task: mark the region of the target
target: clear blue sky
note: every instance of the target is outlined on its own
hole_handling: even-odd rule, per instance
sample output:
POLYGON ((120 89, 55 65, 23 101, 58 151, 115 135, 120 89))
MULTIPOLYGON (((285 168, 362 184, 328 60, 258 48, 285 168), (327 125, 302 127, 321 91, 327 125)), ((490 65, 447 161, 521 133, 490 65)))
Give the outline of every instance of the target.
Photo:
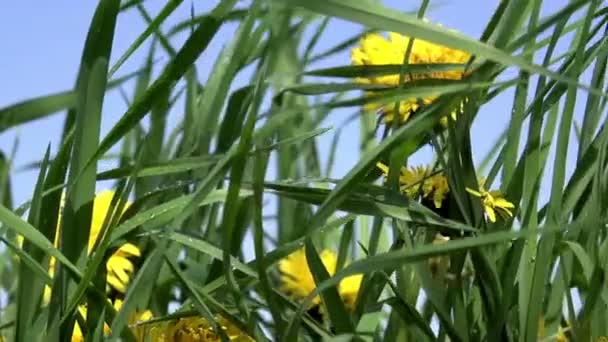
MULTIPOLYGON (((2 45, 0 56, 0 73, 3 84, 0 94, 0 108, 32 97, 69 89, 73 86, 78 68, 85 37, 97 1, 90 0, 84 1, 63 0, 47 1, 20 0, 3 2, 0 6, 0 38, 2 45)), ((62 124, 61 114, 0 133, 0 150, 9 153, 18 135, 19 145, 12 175, 14 195, 17 206, 30 198, 38 171, 18 171, 22 166, 41 159, 48 144, 56 151, 62 124)), ((477 39, 499 0, 474 0, 464 1, 444 0, 432 2, 427 18, 477 39)), ((480 159, 501 132, 509 118, 512 98, 511 91, 483 106, 472 133, 476 159, 480 159)), ((113 50, 114 61, 145 28, 145 23, 136 10, 130 10, 119 17, 113 50)), ((342 177, 356 163, 358 147, 358 127, 353 123, 342 136, 333 177, 342 177)), ((200 76, 205 79, 219 50, 232 36, 235 26, 229 25, 222 29, 198 63, 200 76)), ((117 90, 107 94, 103 110, 102 137, 127 108, 117 90)), ((319 45, 321 50, 361 30, 361 26, 334 19, 319 45)), ((190 7, 193 3, 198 13, 213 6, 218 1, 185 1, 164 27, 165 31, 172 24, 190 17, 190 7)), ((140 49, 117 74, 124 75, 141 66, 146 49, 140 49)), ((325 67, 350 64, 350 57, 347 51, 317 65, 325 67)), ((416 2, 401 0, 383 1, 386 5, 405 11, 417 10, 416 2)), ((334 112, 323 126, 327 127, 341 123, 354 110, 339 110, 334 112)), ((145 2, 147 9, 154 14, 164 5, 165 0, 151 0, 145 2)), ((553 8, 561 7, 565 0, 549 1, 552 8, 545 8, 544 14, 551 13, 553 8)), ((113 165, 101 162, 99 170, 109 169, 113 165)), ((320 141, 329 143, 332 135, 327 133, 320 141)), ((183 36, 174 41, 174 47, 179 47, 183 41, 183 36)), ((160 61, 167 62, 167 56, 162 54, 160 61)), ((429 159, 420 155, 418 162, 429 159)), ((132 87, 128 85, 124 88, 130 93, 132 87)))

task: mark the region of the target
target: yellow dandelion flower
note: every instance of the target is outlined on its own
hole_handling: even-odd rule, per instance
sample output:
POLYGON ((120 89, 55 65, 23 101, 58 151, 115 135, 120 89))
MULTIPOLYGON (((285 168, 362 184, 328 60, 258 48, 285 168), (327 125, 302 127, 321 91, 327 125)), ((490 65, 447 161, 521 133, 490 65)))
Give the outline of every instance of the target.
MULTIPOLYGON (((109 259, 106 266, 107 272, 107 281, 109 285, 120 293, 124 293, 131 277, 134 271, 134 266, 131 260, 141 256, 139 248, 131 243, 126 243, 119 247, 109 259)), ((88 251, 90 252, 99 236, 102 226, 110 208, 111 201, 114 195, 114 191, 105 191, 96 195, 94 202, 91 228, 88 246, 88 251)), ((128 208, 129 202, 123 207, 123 213, 128 208)))
POLYGON ((488 218, 492 222, 496 222, 496 213, 498 213, 503 219, 507 217, 512 217, 513 215, 511 210, 515 208, 514 204, 505 199, 500 191, 487 191, 484 186, 485 180, 481 179, 479 183, 479 190, 474 190, 466 187, 466 191, 475 196, 480 198, 483 204, 484 210, 488 218))
MULTIPOLYGON (((157 342, 171 342, 175 341, 186 342, 217 342, 221 341, 220 335, 215 331, 210 323, 206 319, 199 317, 187 317, 172 321, 155 324, 149 329, 145 337, 150 337, 146 340, 157 342)), ((230 341, 245 342, 252 342, 254 340, 228 320, 220 316, 217 321, 221 328, 228 337, 230 341)))
MULTIPOLYGON (((279 262, 279 269, 281 273, 281 290, 298 298, 304 298, 314 291, 316 284, 312 274, 308 266, 304 248, 294 252, 279 262)), ((341 281, 338 287, 338 291, 346 306, 352 309, 357 297, 362 279, 362 275, 355 275, 346 278, 341 281)), ((323 250, 320 255, 323 264, 329 275, 332 276, 336 273, 337 258, 336 254, 328 250, 323 250)), ((313 306, 320 304, 320 297, 316 296, 313 300, 313 306)))
MULTIPOLYGON (((427 199, 432 200, 436 208, 440 209, 444 200, 449 192, 449 188, 447 179, 442 173, 434 173, 430 167, 417 166, 409 168, 402 167, 399 178, 400 188, 402 192, 408 197, 415 200, 420 197, 427 199)), ((382 171, 385 176, 388 175, 388 166, 378 162, 377 166, 382 171)))
MULTIPOLYGON (((152 313, 148 310, 143 311, 137 311, 133 313, 129 316, 129 324, 133 325, 137 323, 149 320, 153 317, 152 313)), ((79 342, 84 341, 84 336, 78 321, 76 321, 74 327, 72 335, 71 342, 79 342)), ((136 341, 144 341, 144 330, 139 326, 138 326, 131 329, 136 338, 136 341)), ((86 319, 87 311, 86 306, 78 306, 78 313, 83 317, 81 318, 86 319)), ((123 303, 122 300, 116 300, 113 305, 114 308, 117 312, 121 308, 123 303)), ((110 328, 104 321, 104 336, 108 336, 111 332, 110 328)))
POLYGON ((354 310, 363 277, 362 273, 357 275, 351 276, 345 278, 340 282, 339 287, 339 293, 347 308, 354 310))
MULTIPOLYGON (((131 277, 134 272, 134 265, 132 260, 141 256, 139 248, 131 243, 126 243, 119 247, 107 261, 106 266, 108 290, 113 289, 121 293, 125 293, 128 284, 131 277)), ((103 191, 96 195, 93 205, 93 209, 88 246, 89 254, 99 237, 105 219, 108 213, 112 199, 114 195, 114 191, 103 191)), ((50 300, 51 288, 47 286, 44 293, 44 301, 46 304, 50 300)), ((51 258, 49 262, 49 273, 52 278, 54 272, 55 259, 51 258)), ((61 217, 59 217, 55 239, 55 246, 58 246, 60 223, 61 217)), ((128 202, 123 209, 126 210, 129 204, 128 202)))
MULTIPOLYGON (((397 33, 390 32, 388 39, 379 34, 370 34, 363 37, 360 42, 360 46, 353 49, 351 55, 353 65, 379 65, 402 64, 411 38, 397 33)), ((471 57, 469 53, 456 49, 450 48, 420 39, 414 39, 408 64, 466 64, 471 57)), ((460 66, 450 70, 433 71, 403 75, 404 82, 423 79, 438 79, 461 80, 465 75, 464 66, 460 66)), ((399 114, 401 122, 407 121, 412 113, 416 112, 421 106, 430 104, 436 100, 436 96, 419 99, 413 98, 400 101, 399 114)), ((357 79, 358 82, 369 84, 377 84, 395 86, 399 84, 399 74, 393 74, 357 79)), ((370 103, 363 108, 367 112, 381 111, 386 123, 392 122, 394 115, 394 106, 389 105, 384 107, 380 104, 370 103)), ((450 114, 455 119, 456 111, 450 114)), ((444 119, 441 123, 446 124, 448 119, 444 119)))
MULTIPOLYGON (((137 310, 131 313, 128 320, 129 326, 134 336, 136 341, 145 341, 146 327, 138 324, 140 323, 148 321, 152 319, 154 314, 149 310, 137 310)), ((118 311, 122 306, 123 302, 119 299, 117 299, 114 304, 114 308, 118 311)))

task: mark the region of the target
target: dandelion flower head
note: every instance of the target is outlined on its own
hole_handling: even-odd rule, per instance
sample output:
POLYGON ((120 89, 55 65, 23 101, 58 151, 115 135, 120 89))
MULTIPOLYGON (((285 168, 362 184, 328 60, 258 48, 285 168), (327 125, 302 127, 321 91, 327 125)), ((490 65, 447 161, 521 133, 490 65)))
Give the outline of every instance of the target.
MULTIPOLYGON (((126 243, 121 246, 111 255, 106 264, 108 289, 112 288, 120 293, 125 293, 128 284, 131 277, 134 272, 134 265, 132 260, 141 256, 139 248, 131 243, 126 243)), ((114 191, 103 191, 95 196, 88 245, 88 252, 90 253, 98 238, 109 210, 112 199, 114 195, 114 191)), ((55 239, 55 246, 58 246, 59 236, 59 229, 61 225, 61 217, 59 217, 55 239)), ((49 274, 53 277, 55 260, 51 258, 49 264, 49 274)), ((48 302, 50 298, 50 288, 46 286, 44 296, 44 302, 48 302)), ((129 204, 128 202, 124 208, 126 210, 129 204)))
MULTIPOLYGON (((411 38, 392 32, 388 34, 388 39, 381 35, 376 33, 366 35, 360 41, 360 45, 352 50, 351 57, 353 65, 399 65, 403 63, 411 38)), ((470 58, 470 54, 461 50, 451 48, 420 39, 414 39, 408 63, 412 65, 419 64, 466 64, 470 58)), ((465 76, 464 66, 459 66, 452 69, 446 69, 423 72, 409 73, 402 76, 405 83, 413 80, 430 79, 437 79, 460 80, 465 76)), ((420 99, 414 98, 400 100, 399 111, 401 122, 407 121, 411 115, 419 109, 421 105, 428 105, 436 100, 437 96, 433 96, 420 99)), ((374 76, 363 78, 357 78, 358 82, 368 84, 377 84, 391 86, 398 86, 400 80, 398 74, 374 76)), ((380 111, 384 116, 385 122, 392 122, 394 115, 394 107, 390 104, 386 106, 375 103, 365 105, 364 110, 368 112, 380 111)))
MULTIPOLYGON (((308 266, 305 250, 303 248, 294 252, 279 262, 279 269, 281 273, 281 281, 282 283, 281 290, 298 298, 305 298, 317 287, 312 274, 308 266)), ((341 281, 338 287, 338 291, 342 299, 347 307, 353 308, 356 300, 362 279, 362 275, 356 275, 345 278, 341 281)), ((329 275, 332 276, 336 273, 337 259, 336 254, 328 250, 324 250, 320 253, 320 257, 325 268, 329 275)), ((320 297, 316 296, 312 301, 313 306, 320 304, 320 297)))
MULTIPOLYGON (((132 325, 141 322, 149 320, 153 317, 152 313, 148 309, 143 311, 136 311, 132 313, 129 317, 129 324, 132 325)), ((84 336, 78 321, 76 321, 74 327, 71 339, 71 342, 80 342, 84 341, 84 336)), ((131 330, 136 338, 136 341, 144 341, 143 328, 138 326, 131 329, 131 330)), ((82 305, 78 307, 78 314, 86 319, 87 311, 86 306, 82 305)), ((113 304, 114 309, 117 311, 121 309, 123 303, 122 300, 116 300, 113 304)), ((108 336, 111 332, 111 330, 107 323, 104 323, 104 336, 108 336)))
MULTIPOLYGON (((441 208, 443 202, 446 198, 449 191, 447 179, 442 173, 433 173, 432 168, 421 166, 409 167, 411 168, 402 167, 400 173, 399 182, 401 191, 409 198, 415 200, 419 198, 432 200, 436 208, 441 208)), ((377 165, 386 177, 389 170, 385 164, 379 163, 377 165)))
POLYGON ((499 191, 489 191, 485 189, 485 179, 481 179, 479 182, 479 188, 477 191, 466 187, 466 191, 482 200, 483 207, 486 215, 491 222, 496 222, 496 212, 504 219, 513 216, 512 211, 515 207, 513 203, 504 198, 503 194, 499 191))
MULTIPOLYGON (((158 324, 154 324, 148 331, 146 335, 150 339, 143 339, 158 342, 171 342, 175 341, 186 342, 222 342, 221 335, 216 332, 211 324, 205 319, 201 317, 187 317, 176 320, 165 322, 158 324)), ((252 338, 228 320, 222 317, 218 317, 217 322, 230 341, 243 342, 254 342, 252 338)))

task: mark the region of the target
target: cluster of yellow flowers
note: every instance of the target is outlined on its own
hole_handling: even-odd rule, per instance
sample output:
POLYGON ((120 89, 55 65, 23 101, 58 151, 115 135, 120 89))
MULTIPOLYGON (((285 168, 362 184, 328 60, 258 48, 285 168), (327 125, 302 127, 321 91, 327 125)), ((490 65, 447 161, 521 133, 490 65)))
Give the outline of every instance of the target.
MULTIPOLYGON (((462 80, 466 75, 465 65, 470 59, 471 55, 463 51, 449 48, 416 38, 413 42, 408 64, 458 64, 452 69, 432 70, 424 72, 407 73, 401 76, 404 83, 416 80, 433 79, 462 80)), ((391 32, 387 39, 379 34, 371 34, 362 38, 359 46, 352 50, 352 61, 354 65, 403 65, 404 55, 412 38, 391 32)), ((408 197, 415 200, 431 201, 435 208, 441 208, 450 192, 447 177, 440 172, 434 173, 430 167, 420 167, 402 168, 399 176, 400 190, 408 197)), ((281 274, 282 290, 298 298, 305 298, 317 287, 309 269, 304 250, 297 251, 280 261, 279 268, 281 274)), ((482 180, 478 190, 466 189, 472 194, 481 199, 489 221, 496 222, 496 212, 501 216, 512 216, 513 204, 508 201, 497 191, 487 191, 482 180)), ((400 101, 397 115, 401 123, 407 121, 421 106, 430 104, 437 100, 437 96, 422 98, 411 98, 400 101)), ((358 275, 343 279, 337 288, 342 299, 349 308, 353 308, 359 289, 362 277, 358 275)), ((399 86, 400 75, 394 74, 362 78, 358 78, 357 83, 399 86)), ((385 123, 391 123, 396 115, 393 105, 384 106, 373 102, 364 105, 364 111, 381 113, 385 123)), ((325 249, 320 255, 326 269, 331 276, 335 273, 336 257, 334 253, 325 249)), ((455 120, 457 113, 463 111, 464 101, 459 108, 441 119, 441 124, 446 126, 448 116, 455 120)), ((388 167, 380 162, 378 166, 384 174, 388 174, 388 167)), ((313 306, 321 304, 318 296, 313 299, 313 306)), ((447 242, 447 237, 437 243, 447 242)), ((374 95, 371 91, 368 96, 374 95)))
MULTIPOLYGON (((417 199, 420 197, 427 199, 432 200, 436 208, 441 208, 443 203, 449 191, 449 189, 446 177, 441 174, 434 174, 431 168, 427 167, 417 166, 416 167, 408 168, 402 167, 400 171, 399 183, 401 191, 411 199, 417 199)), ((382 171, 384 175, 388 175, 389 170, 387 165, 378 162, 377 167, 382 171)))
MULTIPOLYGON (((432 79, 459 80, 466 76, 465 65, 470 59, 471 55, 463 51, 439 45, 420 39, 414 39, 408 61, 409 65, 432 64, 458 64, 463 66, 455 66, 454 69, 433 70, 425 72, 408 73, 401 76, 405 83, 415 80, 432 79)), ((365 65, 369 66, 382 65, 399 65, 403 64, 408 45, 412 38, 391 32, 388 39, 379 34, 369 34, 362 38, 359 47, 353 49, 351 58, 354 65, 365 65)), ((437 100, 437 95, 424 98, 408 98, 400 101, 398 115, 402 123, 408 120, 421 106, 430 104, 437 100)), ((399 86, 400 77, 398 74, 356 79, 358 82, 366 84, 376 84, 390 86, 399 86)), ((391 123, 395 115, 394 105, 385 106, 375 103, 369 103, 363 107, 366 112, 379 112, 384 118, 385 123, 391 123)), ((449 114, 455 120, 457 112, 462 110, 462 103, 460 108, 449 114)), ((447 124, 447 115, 440 121, 443 125, 447 124)), ((367 95, 373 95, 370 91, 367 95)))
MULTIPOLYGON (((447 178, 444 174, 439 172, 433 173, 432 168, 428 167, 417 166, 409 168, 404 167, 401 169, 399 181, 401 191, 409 198, 415 200, 428 199, 433 201, 435 208, 440 209, 450 190, 447 178)), ((505 199, 500 191, 489 191, 485 189, 485 179, 479 179, 479 189, 477 190, 466 188, 467 192, 479 198, 482 202, 483 207, 488 219, 492 222, 496 222, 496 214, 504 218, 508 217, 512 217, 512 209, 514 209, 514 204, 505 199)), ((385 176, 388 175, 388 167, 384 164, 378 162, 377 167, 382 171, 385 176)))
MULTIPOLYGON (((152 312, 148 310, 143 311, 137 311, 133 313, 129 317, 129 324, 134 325, 141 322, 149 320, 153 317, 152 312)), ((84 342, 84 337, 80 326, 77 321, 76 321, 72 335, 71 342, 84 342)), ((132 331, 137 341, 143 341, 144 335, 144 330, 140 327, 137 326, 132 329, 132 331)), ((86 319, 87 310, 85 306, 79 306, 78 311, 79 315, 81 315, 83 319, 86 319)), ((122 307, 123 303, 121 299, 116 299, 113 304, 114 309, 118 311, 122 307)), ((109 335, 111 331, 110 327, 104 322, 104 334, 109 335)))
MULTIPOLYGON (((150 320, 153 316, 149 310, 134 312, 129 321, 137 341, 220 341, 221 337, 206 319, 199 317, 190 317, 156 323, 138 324, 150 320)), ((414 39, 408 64, 459 64, 452 69, 432 70, 425 72, 413 72, 401 76, 404 82, 427 79, 437 79, 460 80, 466 76, 464 65, 470 60, 470 54, 460 50, 448 48, 420 39, 414 39)), ((426 201, 437 209, 441 208, 449 195, 450 190, 447 178, 440 172, 435 172, 429 167, 419 166, 401 169, 399 178, 400 188, 403 194, 412 199, 426 201)), ((400 65, 412 38, 389 32, 388 39, 378 34, 367 35, 360 41, 360 46, 352 50, 352 62, 356 65, 400 65)), ((316 284, 309 268, 304 249, 300 249, 281 260, 278 266, 281 276, 281 290, 297 298, 303 299, 315 290, 316 284)), ((125 243, 107 260, 107 288, 124 294, 135 270, 134 261, 142 255, 140 249, 135 244, 125 243)), ((471 194, 481 199, 488 220, 495 222, 497 212, 500 217, 512 216, 514 205, 496 191, 487 191, 484 186, 485 180, 480 180, 478 189, 466 189, 471 194)), ((364 110, 381 113, 386 123, 391 123, 396 114, 401 122, 407 121, 421 106, 430 104, 437 100, 437 95, 425 98, 411 98, 401 101, 397 114, 392 105, 386 106, 373 103, 365 105, 364 110)), ((110 207, 114 192, 106 191, 98 194, 95 198, 88 249, 89 253, 99 237, 102 226, 110 207)), ((353 309, 361 286, 362 274, 344 278, 338 285, 338 292, 348 309, 353 309)), ((226 318, 218 316, 216 321, 231 341, 254 341, 226 318)), ((375 77, 359 78, 357 82, 396 86, 400 83, 400 75, 384 75, 375 77)), ((320 257, 330 277, 336 273, 337 257, 333 251, 323 250, 320 257)), ((83 333, 77 322, 72 335, 73 342, 83 341, 83 333)), ((388 174, 388 167, 382 163, 377 165, 384 174, 388 174)), ((312 306, 319 307, 321 301, 318 295, 312 302, 312 306)), ((122 301, 118 298, 113 304, 117 311, 122 305, 122 301)), ((82 306, 77 311, 86 318, 86 307, 82 306)), ((53 277, 54 259, 50 260, 50 273, 53 277)), ((45 290, 45 303, 50 297, 50 288, 45 290)), ((462 107, 449 114, 455 120, 457 111, 462 111, 462 107)), ((445 243, 450 239, 441 237, 436 243, 445 243)), ((106 325, 103 330, 109 335, 110 327, 106 325)), ((442 124, 446 125, 448 114, 442 120, 442 124)), ((60 224, 56 231, 58 238, 60 224)), ((440 264, 441 260, 437 258, 436 263, 440 264)))
MULTIPOLYGON (((140 324, 153 318, 152 312, 148 310, 133 312, 129 318, 129 323, 132 327, 132 331, 137 341, 167 342, 172 341, 207 341, 212 342, 221 340, 220 335, 216 334, 208 321, 200 317, 184 318, 160 323, 140 324)), ((111 255, 106 264, 107 276, 107 291, 114 290, 123 295, 135 270, 134 261, 142 255, 139 248, 133 244, 127 243, 121 246, 111 255)), ((110 205, 114 195, 114 191, 102 191, 95 196, 88 246, 89 253, 97 241, 105 220, 110 210, 110 205)), ((219 317, 218 322, 231 341, 249 342, 253 340, 226 319, 219 317)), ((80 325, 76 321, 72 334, 71 341, 76 342, 85 341, 80 325)), ((118 298, 113 301, 114 310, 119 310, 124 302, 118 298)), ((87 311, 86 306, 79 306, 78 313, 85 320, 87 311)), ((45 287, 44 302, 48 303, 51 293, 51 288, 45 287)), ((55 260, 50 259, 49 273, 52 278, 55 260)), ((104 323, 104 334, 109 335, 112 329, 104 323)), ((59 228, 62 222, 58 222, 55 245, 58 246, 59 228)), ((124 209, 128 209, 128 202, 124 209)))
MULTIPOLYGON (((171 342, 175 341, 186 342, 222 342, 221 335, 214 331, 213 327, 206 319, 199 317, 188 317, 157 324, 152 324, 150 328, 146 330, 145 335, 146 340, 157 342, 171 342)), ((216 321, 230 341, 245 342, 253 342, 254 340, 225 318, 219 316, 216 321)))

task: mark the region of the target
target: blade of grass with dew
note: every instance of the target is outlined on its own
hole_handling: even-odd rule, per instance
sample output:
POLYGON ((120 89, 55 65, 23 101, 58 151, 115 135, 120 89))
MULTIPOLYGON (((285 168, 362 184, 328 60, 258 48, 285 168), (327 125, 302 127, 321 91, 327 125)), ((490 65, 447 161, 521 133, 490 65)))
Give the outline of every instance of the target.
MULTIPOLYGON (((167 235, 169 239, 182 245, 196 250, 208 255, 217 260, 222 260, 222 249, 218 248, 203 240, 177 232, 173 232, 167 235)), ((240 262, 236 257, 231 257, 230 264, 237 270, 247 275, 255 277, 258 274, 249 266, 240 262)))
MULTIPOLYGON (((111 240, 116 241, 140 226, 145 225, 147 229, 150 229, 164 225, 170 222, 190 204, 195 195, 186 195, 162 203, 154 206, 146 210, 140 211, 114 228, 111 234, 111 240)), ((227 190, 218 189, 212 191, 205 197, 197 203, 197 206, 203 206, 218 202, 224 202, 227 195, 227 190)), ((243 189, 238 196, 244 197, 251 196, 251 191, 243 189)))
MULTIPOLYGON (((223 155, 212 155, 210 156, 179 158, 173 159, 169 161, 162 161, 151 163, 146 167, 142 167, 138 172, 136 177, 141 177, 162 176, 183 173, 194 170, 207 168, 217 162, 223 155)), ((134 166, 130 165, 103 171, 97 174, 97 180, 103 180, 118 179, 126 177, 131 174, 134 166)))

